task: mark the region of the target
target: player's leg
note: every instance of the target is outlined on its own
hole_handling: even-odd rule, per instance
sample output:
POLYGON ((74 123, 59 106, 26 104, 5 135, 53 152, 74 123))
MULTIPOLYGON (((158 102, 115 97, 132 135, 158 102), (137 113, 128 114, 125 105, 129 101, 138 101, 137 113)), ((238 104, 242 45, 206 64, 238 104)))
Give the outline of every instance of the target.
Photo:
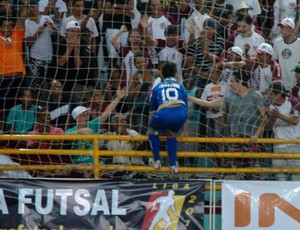
POLYGON ((167 149, 169 158, 169 162, 171 170, 173 173, 177 173, 178 172, 178 168, 176 164, 177 154, 178 143, 176 137, 174 136, 168 136, 167 139, 167 149))
POLYGON ((148 133, 149 140, 150 146, 151 147, 154 159, 153 166, 156 170, 157 169, 161 167, 160 156, 160 152, 159 154, 160 149, 160 145, 159 132, 158 130, 161 124, 161 120, 159 114, 156 114, 159 112, 156 112, 152 117, 150 121, 150 125, 148 133))
POLYGON ((185 107, 186 106, 178 106, 180 107, 175 107, 170 110, 171 114, 176 114, 176 119, 172 121, 173 123, 174 124, 170 124, 170 128, 167 133, 167 148, 169 159, 170 166, 171 170, 174 174, 178 172, 178 167, 176 164, 177 155, 178 143, 176 138, 180 133, 187 118, 187 111, 185 107))
POLYGON ((153 167, 157 169, 161 167, 160 158, 160 152, 159 154, 160 148, 160 144, 159 133, 155 130, 151 128, 150 128, 148 136, 149 136, 149 140, 153 155, 154 158, 153 167))
POLYGON ((177 155, 178 143, 176 138, 176 134, 168 130, 166 133, 167 137, 167 141, 166 142, 167 146, 167 150, 169 157, 169 162, 170 166, 175 166, 176 164, 177 155))

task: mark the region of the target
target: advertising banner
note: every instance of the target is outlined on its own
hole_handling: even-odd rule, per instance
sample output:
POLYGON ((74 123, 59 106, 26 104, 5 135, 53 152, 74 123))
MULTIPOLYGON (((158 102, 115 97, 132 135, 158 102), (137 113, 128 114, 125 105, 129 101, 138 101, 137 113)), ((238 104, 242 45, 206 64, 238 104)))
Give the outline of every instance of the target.
POLYGON ((203 229, 204 199, 204 181, 186 181, 182 180, 174 181, 119 181, 97 180, 46 180, 24 179, 20 180, 6 179, 0 179, 0 229, 21 230, 25 230, 33 229, 38 230, 43 229, 51 230, 88 229, 107 230, 122 229, 126 230, 191 229, 203 229))
POLYGON ((300 182, 274 181, 226 181, 222 183, 222 230, 257 230, 261 229, 266 230, 298 229, 300 229, 300 182))

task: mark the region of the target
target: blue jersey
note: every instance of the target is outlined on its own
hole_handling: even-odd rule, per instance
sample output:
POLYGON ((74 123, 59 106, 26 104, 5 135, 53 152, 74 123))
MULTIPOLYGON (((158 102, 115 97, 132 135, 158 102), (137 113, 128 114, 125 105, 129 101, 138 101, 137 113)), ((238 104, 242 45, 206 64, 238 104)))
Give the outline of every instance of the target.
POLYGON ((168 77, 170 78, 167 78, 156 86, 153 90, 150 102, 150 111, 154 111, 158 109, 159 106, 168 102, 177 100, 181 101, 187 106, 188 99, 187 96, 187 92, 184 86, 172 77, 168 77))

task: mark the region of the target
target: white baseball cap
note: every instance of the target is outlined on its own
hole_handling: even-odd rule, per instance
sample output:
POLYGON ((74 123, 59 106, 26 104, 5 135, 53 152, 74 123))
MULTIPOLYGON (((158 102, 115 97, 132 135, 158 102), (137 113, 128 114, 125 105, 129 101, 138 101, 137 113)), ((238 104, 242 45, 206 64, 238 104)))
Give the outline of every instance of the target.
POLYGON ((66 26, 66 30, 74 28, 82 29, 80 27, 80 24, 76 21, 73 20, 73 21, 68 22, 66 26))
POLYGON ((233 6, 233 12, 234 14, 238 11, 242 9, 249 9, 249 7, 244 0, 238 0, 236 1, 235 1, 231 3, 233 6))
POLYGON ((239 56, 240 56, 241 59, 243 59, 243 52, 241 48, 237 46, 232 46, 234 47, 230 47, 227 51, 228 52, 233 52, 239 56))
POLYGON ((258 54, 267 53, 271 55, 272 57, 273 53, 273 49, 271 45, 267 43, 261 43, 256 50, 256 51, 258 54))
POLYGON ((74 120, 75 120, 79 117, 78 116, 85 112, 89 111, 89 109, 83 106, 76 106, 78 107, 74 108, 71 114, 74 120))
POLYGON ((295 23, 293 19, 289 18, 286 18, 282 20, 278 25, 279 26, 289 27, 293 29, 295 29, 295 23))

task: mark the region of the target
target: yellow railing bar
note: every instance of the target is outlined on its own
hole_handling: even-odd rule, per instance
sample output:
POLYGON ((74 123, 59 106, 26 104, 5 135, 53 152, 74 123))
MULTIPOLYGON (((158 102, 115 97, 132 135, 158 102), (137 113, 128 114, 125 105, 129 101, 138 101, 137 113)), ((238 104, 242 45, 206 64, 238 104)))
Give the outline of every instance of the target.
MULTIPOLYGON (((117 151, 113 150, 99 150, 96 145, 93 150, 68 150, 46 149, 0 149, 0 154, 6 155, 13 154, 17 154, 22 155, 31 154, 50 155, 48 154, 59 155, 89 155, 94 157, 97 156, 103 157, 124 156, 147 157, 152 157, 153 155, 151 151, 135 151, 133 150, 129 151, 121 150, 117 151), (97 154, 93 154, 94 151, 98 153, 97 154)), ((295 159, 300 159, 300 153, 270 153, 264 152, 256 153, 234 152, 185 152, 181 151, 177 153, 177 157, 197 157, 220 158, 256 158, 258 159, 265 158, 280 159, 278 158, 295 159)), ((167 157, 168 153, 165 151, 161 151, 160 154, 163 157, 167 157)))
MULTIPOLYGON (((179 172, 192 173, 252 173, 256 174, 275 173, 300 173, 300 168, 270 168, 266 167, 262 168, 203 168, 183 167, 179 167, 179 172)), ((65 164, 67 165, 14 165, 16 166, 10 165, 0 165, 0 170, 66 170, 88 170, 93 171, 95 167, 92 165, 71 165, 65 164)), ((143 172, 150 171, 157 171, 153 167, 149 166, 136 166, 114 165, 98 165, 99 171, 120 171, 124 170, 131 171, 143 172)), ((161 167, 158 172, 170 172, 169 167, 161 167)), ((100 178, 97 170, 98 176, 94 175, 94 177, 100 178)))
MULTIPOLYGON (((21 141, 32 140, 95 140, 93 139, 102 140, 113 140, 144 141, 148 141, 148 136, 127 136, 105 135, 0 135, 0 140, 17 140, 21 141)), ((202 143, 210 142, 215 143, 249 143, 250 138, 220 138, 198 137, 179 137, 176 139, 180 142, 184 142, 191 143, 195 142, 202 143)), ((261 138, 257 140, 257 143, 261 143, 284 144, 300 144, 300 139, 292 140, 286 140, 271 138, 261 138)), ((161 137, 162 140, 166 140, 166 137, 161 137)))
MULTIPOLYGON (((55 149, 0 149, 0 154, 27 154, 80 155, 89 155, 93 157, 95 163, 82 165, 83 164, 45 165, 19 165, 14 166, 8 165, 0 165, 0 170, 89 170, 94 172, 94 178, 98 180, 100 171, 111 170, 147 171, 155 171, 151 166, 101 165, 99 161, 99 157, 116 156, 152 156, 151 151, 118 151, 98 150, 98 144, 99 140, 111 140, 134 141, 148 141, 148 136, 134 136, 136 137, 124 136, 96 135, 0 135, 0 140, 4 140, 8 141, 12 140, 16 141, 37 140, 67 140, 71 141, 76 140, 92 140, 94 145, 94 150, 77 150, 55 149)), ((296 159, 300 159, 300 154, 296 153, 254 153, 232 152, 178 152, 178 157, 199 157, 222 158, 275 158, 296 159)), ((199 173, 284 173, 300 173, 300 168, 207 168, 185 167, 180 167, 180 172, 199 173)), ((211 142, 216 143, 249 143, 249 139, 245 138, 226 138, 186 137, 184 138, 177 138, 179 142, 183 142, 190 143, 194 142, 203 143, 211 142)), ((268 138, 266 139, 258 139, 256 143, 290 144, 300 144, 300 139, 294 140, 285 140, 268 138)), ((162 167, 160 171, 165 172, 169 172, 169 167, 162 167)), ((162 150, 161 155, 164 157, 168 154, 162 150)), ((162 137, 161 140, 166 140, 166 137, 162 137)))

